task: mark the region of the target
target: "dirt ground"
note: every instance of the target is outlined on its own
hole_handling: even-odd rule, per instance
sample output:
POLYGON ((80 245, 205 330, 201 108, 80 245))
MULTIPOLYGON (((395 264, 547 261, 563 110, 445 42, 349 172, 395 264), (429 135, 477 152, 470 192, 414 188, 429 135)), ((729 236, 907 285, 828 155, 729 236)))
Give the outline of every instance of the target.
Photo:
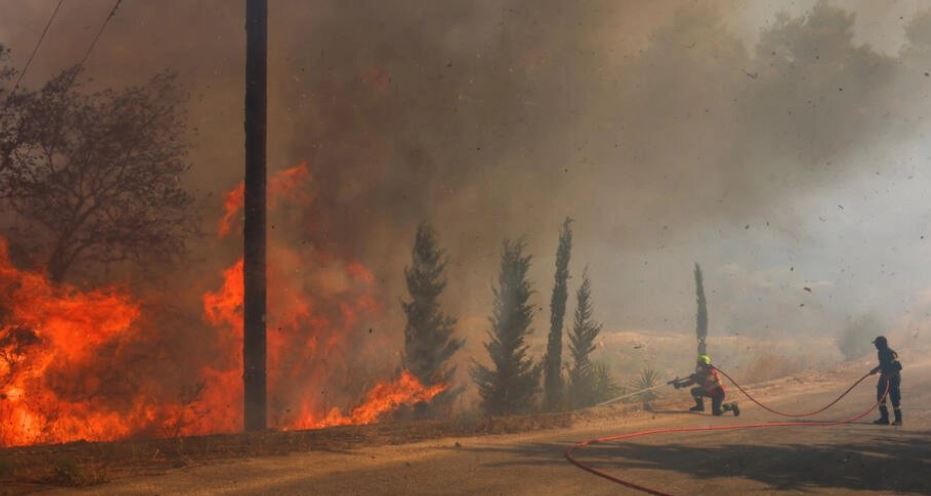
MULTIPOLYGON (((579 470, 565 461, 562 451, 574 441, 647 428, 766 422, 778 419, 743 400, 744 414, 738 419, 727 417, 718 418, 682 413, 682 403, 651 413, 612 419, 594 416, 570 429, 556 429, 536 433, 442 439, 403 445, 338 449, 245 459, 171 470, 155 475, 125 477, 92 488, 48 490, 41 494, 122 495, 337 495, 403 494, 408 495, 562 495, 639 494, 579 470)), ((903 381, 905 428, 871 426, 872 415, 858 424, 823 428, 785 428, 736 432, 679 434, 594 446, 579 453, 579 459, 639 483, 675 494, 931 494, 931 368, 930 363, 906 366, 903 381)), ((815 381, 786 380, 757 390, 766 401, 788 410, 803 410, 822 405, 859 376, 854 369, 815 381)), ((861 412, 875 394, 871 378, 824 417, 839 418, 861 412)))

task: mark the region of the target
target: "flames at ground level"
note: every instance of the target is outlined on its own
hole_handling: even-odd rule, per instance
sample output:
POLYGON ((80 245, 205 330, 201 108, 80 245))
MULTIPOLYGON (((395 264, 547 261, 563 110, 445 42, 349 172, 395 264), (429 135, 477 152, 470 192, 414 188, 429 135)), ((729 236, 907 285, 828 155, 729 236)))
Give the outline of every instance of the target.
MULTIPOLYGON (((238 407, 227 403, 241 400, 241 367, 222 371, 205 364, 200 380, 203 385, 190 400, 166 401, 155 376, 132 391, 112 391, 105 383, 121 371, 105 371, 109 366, 123 361, 126 352, 148 339, 136 325, 142 316, 141 307, 126 292, 113 288, 83 292, 67 285, 53 286, 43 274, 16 269, 10 262, 5 243, 0 243, 0 286, 4 299, 3 325, 0 329, 0 447, 81 440, 106 441, 138 436, 192 435, 238 430, 242 422, 238 407)), ((401 406, 429 401, 446 389, 445 385, 424 386, 409 372, 403 370, 398 378, 380 383, 369 390, 363 402, 346 413, 334 407, 322 415, 314 402, 304 398, 298 399, 303 409, 288 421, 275 426, 284 429, 310 429, 341 425, 373 423, 401 406)), ((242 295, 226 287, 215 294, 209 294, 204 300, 218 305, 224 295, 234 300, 242 295)), ((237 264, 227 272, 227 282, 241 276, 241 264, 237 264)), ((273 367, 270 374, 280 380, 283 373, 273 367)), ((219 307, 208 307, 208 318, 219 318, 209 312, 219 307)))
MULTIPOLYGON (((40 271, 19 269, 11 262, 6 241, 0 238, 0 447, 75 441, 106 441, 136 437, 164 437, 240 431, 242 424, 242 259, 222 271, 222 285, 203 294, 201 323, 180 330, 159 322, 159 310, 134 298, 127 289, 108 287, 85 290, 66 284, 54 284, 40 271)), ((366 345, 383 354, 384 344, 370 338, 363 325, 377 317, 381 306, 375 296, 374 277, 362 263, 313 248, 293 249, 272 239, 268 266, 269 294, 268 346, 269 416, 271 427, 291 430, 376 422, 404 405, 428 402, 446 389, 447 385, 424 385, 406 370, 386 378, 384 372, 359 378, 350 358, 360 354, 366 345), (339 391, 352 383, 363 388, 347 393, 339 391), (356 405, 342 410, 333 404, 356 405)), ((282 203, 309 208, 313 196, 293 191, 312 179, 304 163, 271 178, 272 212, 282 203)), ((228 194, 220 237, 228 235, 238 207, 239 187, 228 194)))

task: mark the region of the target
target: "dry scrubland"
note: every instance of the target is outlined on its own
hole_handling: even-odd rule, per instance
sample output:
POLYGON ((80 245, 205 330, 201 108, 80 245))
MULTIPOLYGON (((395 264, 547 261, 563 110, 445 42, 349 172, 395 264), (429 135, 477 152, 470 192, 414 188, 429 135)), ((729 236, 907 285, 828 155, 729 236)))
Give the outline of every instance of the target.
MULTIPOLYGON (((431 439, 508 433, 567 428, 574 424, 609 421, 641 410, 636 398, 624 403, 565 414, 544 414, 498 418, 483 417, 467 405, 451 421, 391 422, 376 425, 339 427, 314 431, 274 432, 240 435, 224 435, 152 440, 130 440, 113 443, 71 443, 63 445, 0 449, 0 495, 25 494, 51 486, 81 486, 94 485, 130 475, 161 473, 169 469, 244 457, 284 455, 290 453, 315 450, 344 451, 357 447, 409 443, 431 439)), ((708 344, 716 363, 746 385, 791 376, 793 383, 822 381, 833 375, 853 376, 861 369, 866 372, 875 361, 871 354, 846 362, 832 338, 776 339, 753 339, 739 336, 711 337, 708 344)), ((628 386, 645 367, 657 369, 662 380, 689 373, 694 357, 694 337, 690 334, 650 332, 617 331, 603 333, 595 359, 609 363, 617 384, 628 386)), ((891 333, 892 343, 900 350, 907 368, 910 358, 917 363, 931 348, 931 343, 922 333, 891 333)), ((661 389, 658 405, 679 407, 687 399, 685 394, 671 389, 661 389)), ((534 343, 533 352, 538 352, 542 344, 534 343)), ((758 390, 764 391, 779 384, 770 384, 758 390)))
MULTIPOLYGON (((734 335, 728 336, 708 336, 709 353, 716 365, 744 384, 757 383, 801 373, 830 371, 847 362, 863 362, 864 373, 875 358, 872 350, 853 360, 847 360, 838 346, 838 339, 833 336, 787 336, 779 332, 773 332, 771 337, 734 335)), ((597 350, 591 355, 593 360, 607 365, 614 380, 622 389, 629 390, 635 386, 642 371, 649 369, 655 370, 664 382, 678 376, 685 376, 693 371, 696 345, 694 333, 690 331, 679 332, 614 330, 604 329, 599 337, 597 350)), ((889 332, 891 343, 907 362, 918 348, 931 348, 931 341, 924 332, 889 332)), ((536 357, 542 357, 546 348, 546 334, 538 329, 530 343, 530 353, 536 357)), ((478 411, 477 396, 470 387, 460 398, 459 409, 465 412, 478 411)), ((464 355, 471 355, 483 360, 485 356, 480 344, 468 340, 464 355)), ((461 381, 468 382, 469 360, 460 360, 458 374, 461 381)), ((658 391, 661 396, 673 393, 672 388, 658 391)), ((476 332, 468 335, 482 335, 476 332)))
MULTIPOLYGON (((715 364, 743 383, 753 384, 804 372, 831 371, 847 362, 863 363, 864 373, 874 365, 875 356, 873 351, 848 361, 838 347, 837 340, 831 336, 785 336, 775 332, 772 338, 735 335, 731 336, 708 336, 708 347, 715 364)), ((633 381, 644 368, 653 368, 666 380, 689 374, 692 370, 695 356, 695 334, 651 331, 604 331, 600 337, 598 350, 593 355, 593 359, 608 364, 615 379, 621 385, 626 385, 633 381)), ((900 353, 906 364, 912 356, 916 362, 922 356, 921 350, 931 348, 931 340, 923 332, 889 332, 891 345, 900 353)), ((545 344, 535 344, 535 351, 542 352, 545 344)))
MULTIPOLYGON (((831 338, 823 337, 797 339, 787 338, 755 338, 736 336, 711 336, 708 340, 709 353, 713 358, 714 364, 743 382, 751 383, 764 381, 808 370, 831 367, 843 361, 843 356, 831 338)), ((595 359, 609 364, 621 383, 625 383, 625 378, 634 377, 644 368, 655 368, 663 378, 671 378, 688 374, 692 371, 695 353, 695 340, 692 334, 625 331, 604 333, 595 359)))

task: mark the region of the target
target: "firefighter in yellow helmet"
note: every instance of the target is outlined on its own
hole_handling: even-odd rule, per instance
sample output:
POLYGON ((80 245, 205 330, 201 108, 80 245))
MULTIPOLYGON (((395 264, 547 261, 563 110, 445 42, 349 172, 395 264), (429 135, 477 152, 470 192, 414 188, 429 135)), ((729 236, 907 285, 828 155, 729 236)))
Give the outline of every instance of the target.
POLYGON ((726 393, 723 384, 717 371, 712 365, 710 356, 703 354, 697 357, 695 373, 682 380, 673 381, 673 385, 677 389, 693 385, 697 386, 689 390, 696 404, 689 410, 695 412, 704 412, 704 398, 709 397, 712 401, 712 415, 719 416, 730 410, 735 416, 740 416, 740 410, 737 402, 724 403, 726 393))

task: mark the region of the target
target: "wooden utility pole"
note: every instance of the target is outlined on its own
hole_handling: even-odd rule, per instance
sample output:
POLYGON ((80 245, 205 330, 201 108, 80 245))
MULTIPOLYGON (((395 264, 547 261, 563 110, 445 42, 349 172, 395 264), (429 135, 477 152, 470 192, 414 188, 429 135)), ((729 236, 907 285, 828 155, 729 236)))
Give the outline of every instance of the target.
POLYGON ((267 69, 267 0, 246 0, 246 77, 245 110, 244 249, 244 338, 243 342, 244 426, 246 431, 264 430, 267 425, 267 405, 266 364, 267 360, 266 321, 266 95, 267 69))

